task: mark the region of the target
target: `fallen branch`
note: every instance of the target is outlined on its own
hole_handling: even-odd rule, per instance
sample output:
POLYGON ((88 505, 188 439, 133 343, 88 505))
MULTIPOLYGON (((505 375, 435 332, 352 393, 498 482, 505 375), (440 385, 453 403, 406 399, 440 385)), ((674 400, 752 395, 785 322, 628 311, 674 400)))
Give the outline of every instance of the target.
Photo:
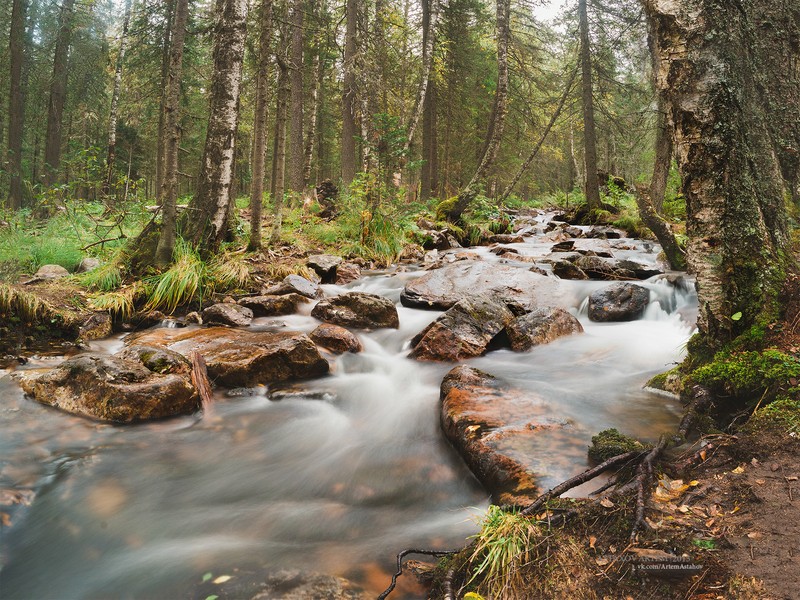
POLYGON ((638 464, 636 477, 637 495, 635 517, 630 537, 632 543, 635 539, 638 531, 646 526, 645 517, 646 498, 653 478, 653 463, 660 457, 667 445, 668 436, 662 436, 658 445, 648 452, 642 461, 638 464))
POLYGON ((409 554, 416 554, 434 556, 444 556, 454 554, 459 551, 440 551, 430 550, 406 549, 397 554, 397 572, 393 574, 391 582, 388 588, 378 596, 377 600, 384 600, 393 591, 396 586, 397 579, 402 573, 402 559, 409 554))
POLYGON ((191 374, 191 380, 201 398, 203 409, 206 414, 210 411, 213 404, 213 398, 211 386, 208 376, 206 362, 200 353, 196 352, 192 352, 190 358, 192 367, 191 374))
POLYGON ((579 474, 565 481, 541 495, 530 505, 519 514, 526 516, 534 515, 546 502, 555 497, 557 497, 569 490, 593 479, 600 474, 618 465, 628 462, 641 455, 643 453, 636 451, 632 451, 608 459, 602 463, 579 474))

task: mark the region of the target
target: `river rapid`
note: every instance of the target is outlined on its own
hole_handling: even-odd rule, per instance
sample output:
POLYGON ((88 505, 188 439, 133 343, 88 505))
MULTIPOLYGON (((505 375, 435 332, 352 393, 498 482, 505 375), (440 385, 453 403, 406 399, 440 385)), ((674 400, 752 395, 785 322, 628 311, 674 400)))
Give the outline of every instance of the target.
MULTIPOLYGON (((204 414, 130 426, 115 426, 68 415, 27 399, 11 377, 0 377, 0 506, 0 597, 5 599, 204 598, 209 594, 199 584, 207 573, 254 580, 282 568, 339 575, 358 583, 372 598, 387 586, 396 553, 405 547, 456 548, 477 530, 476 523, 489 499, 440 433, 438 412, 440 380, 453 365, 422 363, 406 359, 410 338, 441 313, 400 307, 399 296, 404 284, 424 271, 372 273, 345 287, 323 286, 328 297, 343 291, 365 291, 386 296, 398 304, 400 329, 358 333, 365 351, 331 358, 331 375, 295 386, 221 391, 204 414)), ((690 287, 674 287, 663 276, 641 283, 651 291, 651 303, 642 319, 626 323, 601 324, 588 321, 584 299, 608 282, 567 281, 584 332, 523 353, 499 350, 467 362, 516 386, 537 393, 555 417, 570 419, 569 437, 543 438, 526 457, 544 489, 584 469, 591 435, 608 427, 651 441, 676 424, 681 409, 676 400, 642 388, 647 379, 679 362, 692 330, 696 299, 690 287)), ((309 316, 311 303, 299 315, 254 320, 253 328, 311 331, 319 322, 309 316)), ((625 256, 654 264, 658 246, 626 239, 625 256)), ((543 256, 552 244, 534 236, 512 246, 522 255, 543 256)), ((124 343, 117 337, 93 343, 94 350, 116 351, 124 343)), ((41 358, 19 368, 36 368, 57 364, 58 358, 41 358)), ((472 250, 483 261, 502 261, 484 248, 472 250)), ((410 587, 404 597, 418 597, 410 587)))

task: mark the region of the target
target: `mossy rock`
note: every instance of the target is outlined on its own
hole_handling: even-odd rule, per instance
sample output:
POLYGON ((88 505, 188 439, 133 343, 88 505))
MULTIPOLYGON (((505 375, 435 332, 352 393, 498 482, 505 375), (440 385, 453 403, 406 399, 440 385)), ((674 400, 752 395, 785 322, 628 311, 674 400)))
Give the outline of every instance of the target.
POLYGON ((455 196, 450 198, 443 200, 437 205, 435 215, 435 221, 448 221, 448 214, 452 211, 456 204, 459 197, 455 196))
POLYGON ((602 431, 592 438, 592 444, 588 450, 589 459, 597 463, 601 463, 618 455, 633 451, 644 451, 652 447, 651 445, 642 443, 634 438, 621 434, 617 429, 613 428, 602 431))

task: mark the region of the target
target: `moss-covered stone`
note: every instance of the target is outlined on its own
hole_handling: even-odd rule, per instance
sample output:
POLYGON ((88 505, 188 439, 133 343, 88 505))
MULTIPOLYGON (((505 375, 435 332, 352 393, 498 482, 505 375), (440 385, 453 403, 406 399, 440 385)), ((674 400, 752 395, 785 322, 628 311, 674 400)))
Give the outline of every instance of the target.
POLYGON ((710 388, 718 394, 722 393, 745 400, 752 398, 774 396, 782 390, 793 391, 800 376, 800 359, 775 349, 768 349, 761 352, 754 351, 738 352, 720 352, 715 356, 713 361, 694 370, 691 375, 691 379, 710 388))
POLYGON ((620 433, 617 429, 613 428, 604 430, 592 437, 592 444, 589 448, 588 453, 590 459, 595 462, 600 463, 613 457, 622 454, 633 451, 644 451, 651 447, 633 438, 620 433))

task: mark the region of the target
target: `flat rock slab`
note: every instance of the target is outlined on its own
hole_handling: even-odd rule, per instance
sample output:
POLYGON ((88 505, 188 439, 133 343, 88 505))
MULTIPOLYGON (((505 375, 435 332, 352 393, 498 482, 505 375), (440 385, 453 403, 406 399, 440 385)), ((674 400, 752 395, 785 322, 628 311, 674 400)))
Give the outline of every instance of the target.
POLYGON ((541 398, 530 392, 510 388, 491 375, 472 367, 458 366, 451 370, 442 381, 440 393, 441 409, 441 427, 446 437, 459 453, 467 465, 491 495, 494 503, 527 507, 539 494, 535 474, 529 466, 537 458, 528 456, 529 449, 542 443, 538 438, 570 430, 569 420, 555 418, 549 415, 549 407, 541 398))
POLYGON ((241 298, 238 302, 241 306, 245 307, 252 311, 253 317, 279 316, 293 314, 297 311, 300 305, 308 302, 307 297, 296 293, 291 293, 283 295, 270 295, 252 296, 241 298))
POLYGON ((100 420, 125 423, 169 417, 196 412, 201 406, 200 398, 189 379, 188 373, 156 373, 137 360, 91 353, 77 356, 42 374, 24 374, 20 379, 21 386, 26 393, 39 402, 76 414, 100 420))
POLYGON ((350 292, 333 298, 322 300, 312 309, 311 316, 326 322, 345 327, 350 327, 362 329, 387 328, 399 328, 399 318, 395 304, 389 299, 373 294, 358 292, 350 292))
POLYGON ((282 282, 269 288, 265 288, 262 293, 264 295, 274 295, 299 294, 308 298, 317 298, 321 296, 322 292, 318 284, 298 275, 291 274, 285 277, 282 282))
POLYGON ((213 327, 201 329, 182 330, 166 328, 149 331, 126 338, 126 344, 132 344, 165 347, 188 358, 194 351, 200 353, 206 361, 209 376, 213 383, 227 387, 244 387, 294 379, 305 379, 321 376, 329 372, 329 364, 319 353, 318 349, 307 335, 295 332, 254 332, 247 330, 213 327))
POLYGON ((511 266, 481 261, 462 261, 433 270, 407 284, 401 294, 401 303, 408 307, 447 310, 463 298, 484 294, 493 295, 507 301, 512 300, 531 309, 543 306, 556 306, 566 308, 574 303, 571 297, 557 279, 545 276, 538 273, 511 266))
POLYGON ((211 325, 224 325, 236 327, 243 327, 249 325, 253 318, 253 312, 250 308, 229 302, 215 304, 206 308, 202 311, 201 316, 203 323, 211 325))

